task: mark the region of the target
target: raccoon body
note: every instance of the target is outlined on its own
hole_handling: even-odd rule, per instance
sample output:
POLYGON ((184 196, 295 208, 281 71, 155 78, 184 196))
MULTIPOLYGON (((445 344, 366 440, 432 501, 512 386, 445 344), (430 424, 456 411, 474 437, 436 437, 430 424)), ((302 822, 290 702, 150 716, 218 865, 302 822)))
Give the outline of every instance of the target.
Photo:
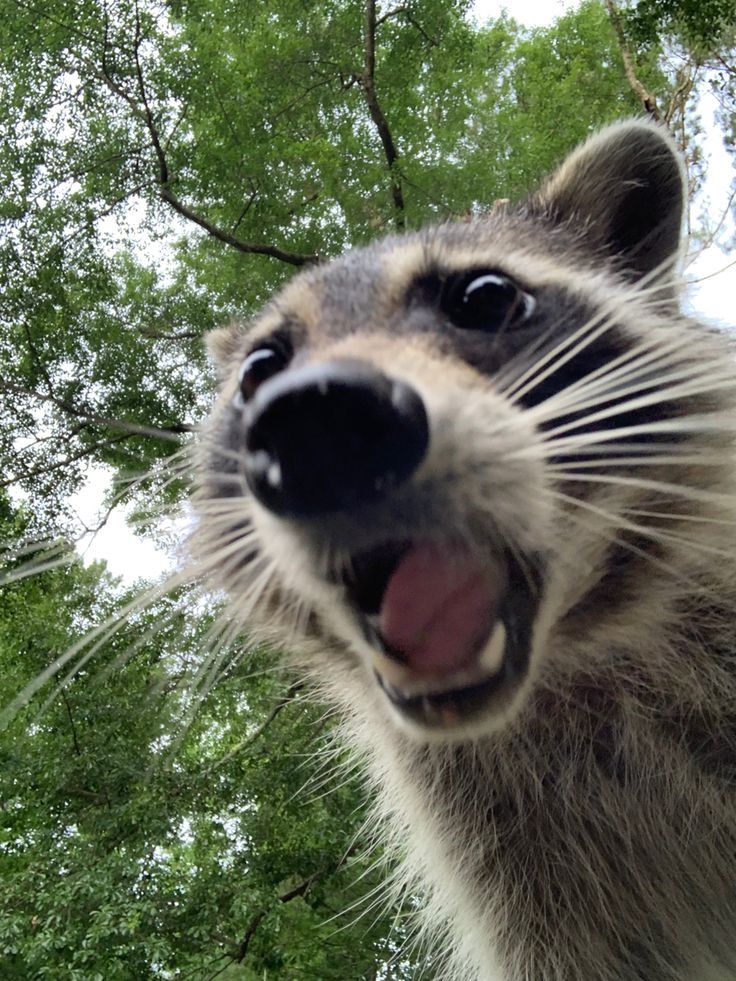
POLYGON ((666 134, 636 120, 609 128, 578 149, 528 202, 477 219, 390 238, 299 274, 252 324, 215 333, 211 348, 221 367, 222 391, 202 438, 193 556, 206 580, 229 595, 231 616, 257 635, 286 649, 292 665, 341 711, 345 738, 363 754, 385 837, 403 856, 406 887, 424 895, 423 925, 438 952, 437 976, 496 981, 717 981, 736 977, 736 567, 733 420, 736 388, 729 340, 679 312, 676 276, 684 193, 681 166, 666 134))

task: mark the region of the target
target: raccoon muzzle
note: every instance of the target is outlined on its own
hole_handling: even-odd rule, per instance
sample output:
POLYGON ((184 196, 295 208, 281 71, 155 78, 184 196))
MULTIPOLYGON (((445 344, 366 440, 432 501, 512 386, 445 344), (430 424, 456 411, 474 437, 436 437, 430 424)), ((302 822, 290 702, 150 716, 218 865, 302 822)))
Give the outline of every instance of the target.
POLYGON ((374 672, 380 687, 398 712, 421 728, 452 729, 493 711, 525 677, 529 661, 533 627, 540 599, 541 582, 509 552, 480 558, 464 545, 420 542, 390 543, 353 558, 344 579, 348 603, 354 608, 365 637, 374 652, 374 672))
POLYGON ((325 362, 283 372, 263 383, 245 407, 245 477, 258 501, 275 514, 302 519, 348 510, 380 499, 411 476, 426 455, 430 436, 427 414, 421 398, 409 384, 386 375, 363 362, 349 359, 325 362))

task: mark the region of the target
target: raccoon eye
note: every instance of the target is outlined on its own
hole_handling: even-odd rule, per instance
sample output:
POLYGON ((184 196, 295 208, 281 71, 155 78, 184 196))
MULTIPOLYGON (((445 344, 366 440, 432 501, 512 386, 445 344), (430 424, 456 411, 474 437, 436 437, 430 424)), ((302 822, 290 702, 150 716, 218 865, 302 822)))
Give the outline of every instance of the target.
POLYGON ((284 369, 289 364, 290 354, 282 345, 273 344, 256 348, 246 357, 241 366, 239 374, 239 394, 245 402, 251 399, 260 385, 267 380, 284 369))
POLYGON ((527 319, 534 310, 536 302, 532 296, 524 291, 510 278, 494 270, 477 269, 451 277, 445 282, 439 306, 457 328, 470 330, 495 331, 527 319))

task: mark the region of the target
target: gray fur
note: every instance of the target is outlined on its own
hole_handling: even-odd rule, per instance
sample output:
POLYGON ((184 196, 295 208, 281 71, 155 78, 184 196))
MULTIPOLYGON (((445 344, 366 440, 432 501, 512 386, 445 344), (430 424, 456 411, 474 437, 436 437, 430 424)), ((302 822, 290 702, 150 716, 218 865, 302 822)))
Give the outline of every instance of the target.
POLYGON ((736 977, 736 687, 734 600, 736 596, 734 416, 735 385, 728 338, 682 316, 674 302, 683 192, 681 170, 667 137, 654 126, 636 121, 609 128, 576 152, 531 200, 518 209, 381 242, 296 277, 247 336, 236 327, 214 345, 223 353, 225 384, 204 434, 193 555, 209 582, 231 596, 231 615, 290 650, 289 659, 342 712, 344 737, 363 757, 385 840, 401 855, 404 887, 424 895, 423 928, 437 949, 440 976, 479 981, 721 981, 736 977), (354 627, 342 591, 326 574, 355 550, 397 535, 464 542, 482 562, 504 545, 520 551, 541 572, 543 584, 528 676, 472 724, 430 736, 400 717, 374 682, 374 651, 354 627), (239 409, 232 407, 239 363, 255 341, 287 325, 297 339, 295 363, 338 357, 361 358, 416 387, 433 421, 431 452, 414 478, 383 502, 351 514, 301 525, 272 516, 250 497, 240 471, 239 409), (477 337, 457 337, 410 296, 427 269, 501 268, 535 293, 547 327, 534 347, 510 335, 483 347, 477 337), (640 374, 617 380, 644 407, 667 405, 666 440, 635 451, 613 449, 611 394, 583 385, 566 408, 552 397, 531 408, 518 400, 562 340, 595 335, 611 345, 610 360, 635 351, 640 374), (598 455, 587 469, 560 470, 540 425, 563 428, 571 410, 587 401, 597 420, 589 445, 598 455))

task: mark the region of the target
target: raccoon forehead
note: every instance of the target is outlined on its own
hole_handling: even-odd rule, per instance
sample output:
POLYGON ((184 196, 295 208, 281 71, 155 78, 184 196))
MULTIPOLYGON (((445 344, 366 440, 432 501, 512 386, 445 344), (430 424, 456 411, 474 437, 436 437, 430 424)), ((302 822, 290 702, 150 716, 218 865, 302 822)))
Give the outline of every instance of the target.
POLYGON ((440 226, 412 235, 390 237, 365 248, 353 250, 325 265, 298 274, 280 292, 247 332, 247 343, 252 346, 285 326, 295 334, 295 340, 320 337, 329 331, 331 325, 356 329, 376 328, 385 325, 403 309, 414 282, 431 273, 444 274, 482 267, 500 270, 529 289, 564 289, 587 303, 605 303, 624 294, 636 303, 638 290, 617 280, 599 266, 587 268, 569 235, 561 235, 554 229, 543 230, 537 222, 517 222, 500 225, 488 217, 440 226), (519 235, 520 225, 527 234, 519 235))

